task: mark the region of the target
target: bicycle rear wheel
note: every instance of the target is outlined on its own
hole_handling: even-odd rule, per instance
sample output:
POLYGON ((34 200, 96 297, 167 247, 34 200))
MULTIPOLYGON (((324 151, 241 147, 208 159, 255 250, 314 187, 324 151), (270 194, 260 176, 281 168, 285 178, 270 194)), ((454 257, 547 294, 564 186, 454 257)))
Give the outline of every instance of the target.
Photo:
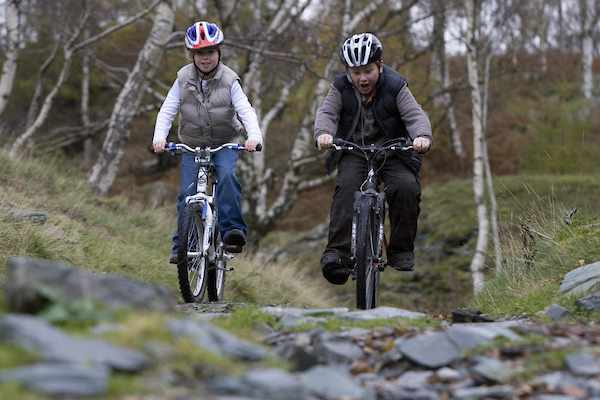
POLYGON ((203 299, 206 287, 208 265, 206 255, 202 254, 202 246, 204 234, 204 222, 202 216, 203 205, 200 203, 192 203, 185 206, 181 216, 180 227, 178 235, 179 239, 178 250, 178 273, 180 290, 185 303, 200 303, 203 299))
POLYGON ((207 288, 209 301, 221 301, 223 297, 225 283, 226 263, 223 252, 223 244, 220 232, 219 232, 215 222, 214 230, 215 234, 213 238, 214 254, 214 261, 208 271, 208 277, 207 288))
POLYGON ((357 308, 362 309, 369 309, 377 307, 377 300, 379 288, 379 275, 374 262, 376 251, 376 234, 373 213, 373 206, 374 198, 369 196, 362 196, 358 202, 356 211, 357 216, 355 236, 356 278, 356 300, 357 308))

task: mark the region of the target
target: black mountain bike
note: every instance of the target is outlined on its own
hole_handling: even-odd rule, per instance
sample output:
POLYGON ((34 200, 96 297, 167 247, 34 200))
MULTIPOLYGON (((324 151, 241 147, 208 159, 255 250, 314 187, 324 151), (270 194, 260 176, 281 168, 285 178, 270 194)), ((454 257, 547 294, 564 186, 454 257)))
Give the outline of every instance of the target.
POLYGON ((222 236, 218 228, 218 216, 216 198, 216 191, 218 183, 217 171, 212 161, 212 155, 225 148, 237 150, 245 150, 243 145, 236 143, 228 143, 214 148, 206 147, 193 148, 181 143, 168 143, 167 150, 173 153, 187 152, 195 155, 195 161, 199 168, 197 182, 197 193, 186 197, 184 209, 181 214, 178 235, 179 239, 177 264, 180 290, 184 301, 188 303, 194 302, 198 303, 202 302, 205 292, 208 292, 208 301, 220 301, 223 297, 225 281, 225 273, 234 269, 226 267, 226 262, 234 257, 226 251, 222 236))
POLYGON ((385 151, 390 150, 408 151, 412 149, 412 143, 407 138, 401 138, 391 143, 389 142, 381 146, 370 145, 362 146, 339 139, 334 139, 333 148, 338 151, 358 151, 362 152, 367 162, 367 176, 360 188, 355 194, 351 238, 352 263, 351 274, 352 279, 356 281, 356 303, 358 309, 371 309, 378 307, 378 299, 380 275, 387 265, 387 261, 382 259, 382 250, 387 247, 384 229, 386 207, 385 202, 385 193, 378 190, 380 182, 377 155, 384 155, 383 162, 385 164, 385 151))

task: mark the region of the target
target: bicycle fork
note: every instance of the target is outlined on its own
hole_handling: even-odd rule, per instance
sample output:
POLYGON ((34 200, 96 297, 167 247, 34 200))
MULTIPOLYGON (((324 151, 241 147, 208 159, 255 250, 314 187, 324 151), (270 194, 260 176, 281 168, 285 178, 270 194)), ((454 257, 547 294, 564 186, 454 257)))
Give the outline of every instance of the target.
MULTIPOLYGON (((353 209, 354 209, 351 232, 351 259, 353 266, 356 261, 356 238, 357 222, 361 200, 365 195, 373 199, 371 203, 371 228, 374 228, 372 237, 375 245, 372 247, 374 251, 372 255, 374 267, 379 273, 385 269, 387 262, 381 258, 384 246, 387 247, 384 230, 385 214, 385 193, 367 190, 366 192, 356 191, 355 196, 353 209)), ((356 272, 354 268, 351 269, 351 278, 356 281, 356 272)))

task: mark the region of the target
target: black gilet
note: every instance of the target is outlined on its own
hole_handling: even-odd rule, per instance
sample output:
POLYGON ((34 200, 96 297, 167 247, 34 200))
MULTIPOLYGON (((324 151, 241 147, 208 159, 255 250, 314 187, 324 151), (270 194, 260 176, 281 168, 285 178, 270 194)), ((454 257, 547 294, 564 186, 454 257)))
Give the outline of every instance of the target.
MULTIPOLYGON (((382 74, 380 73, 375 94, 373 100, 372 108, 376 127, 386 140, 402 137, 408 137, 408 133, 399 113, 396 106, 396 96, 407 83, 404 77, 394 70, 384 65, 382 74)), ((342 109, 336 137, 348 140, 353 132, 348 132, 352 127, 353 121, 356 114, 359 110, 359 104, 353 86, 348 79, 345 70, 334 78, 333 85, 341 92, 342 98, 342 109)))

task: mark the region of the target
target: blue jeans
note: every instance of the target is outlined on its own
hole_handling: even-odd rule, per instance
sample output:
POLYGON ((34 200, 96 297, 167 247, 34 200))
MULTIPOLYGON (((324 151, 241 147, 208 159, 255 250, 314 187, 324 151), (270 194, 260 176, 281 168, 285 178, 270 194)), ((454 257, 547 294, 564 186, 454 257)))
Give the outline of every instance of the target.
MULTIPOLYGON (((223 238, 232 229, 236 228, 247 234, 247 226, 242 215, 242 188, 235 174, 238 157, 237 150, 227 149, 223 149, 212 155, 212 160, 216 167, 218 178, 216 201, 218 208, 218 226, 223 238)), ((182 153, 182 161, 180 191, 177 199, 178 221, 178 228, 173 237, 174 246, 172 250, 173 254, 177 252, 179 224, 182 212, 185 206, 185 197, 196 193, 196 183, 199 167, 194 161, 195 155, 187 153, 182 153)))

